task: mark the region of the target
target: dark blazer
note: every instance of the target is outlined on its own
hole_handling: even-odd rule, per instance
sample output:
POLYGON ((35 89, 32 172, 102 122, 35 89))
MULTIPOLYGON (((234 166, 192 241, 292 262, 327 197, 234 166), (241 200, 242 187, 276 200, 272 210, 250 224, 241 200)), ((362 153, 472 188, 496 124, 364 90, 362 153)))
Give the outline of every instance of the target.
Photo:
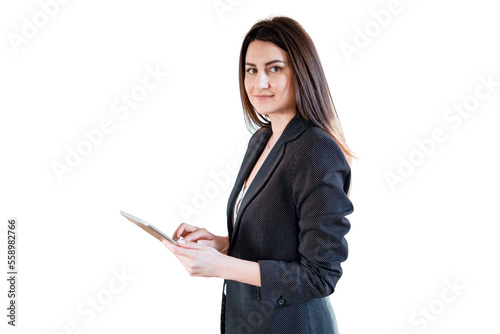
POLYGON ((350 229, 350 222, 344 217, 353 211, 353 206, 347 195, 350 183, 350 167, 336 142, 325 132, 306 121, 297 114, 287 125, 247 190, 239 209, 236 222, 233 229, 233 208, 244 181, 249 175, 272 133, 272 128, 261 128, 251 138, 228 203, 227 213, 230 244, 227 255, 251 261, 258 261, 260 265, 261 287, 228 280, 224 281, 221 316, 221 331, 228 334, 243 333, 336 333, 336 323, 328 297, 332 293, 342 273, 341 262, 346 260, 348 253, 347 243, 344 237, 350 229))

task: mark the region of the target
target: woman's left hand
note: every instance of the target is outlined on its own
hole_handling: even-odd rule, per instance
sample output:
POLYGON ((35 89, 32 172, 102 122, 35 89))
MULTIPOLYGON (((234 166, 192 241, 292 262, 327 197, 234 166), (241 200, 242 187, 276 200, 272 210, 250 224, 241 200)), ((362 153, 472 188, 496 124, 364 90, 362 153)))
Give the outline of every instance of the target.
POLYGON ((224 259, 227 255, 221 253, 212 247, 205 245, 200 242, 197 243, 178 239, 178 245, 174 245, 165 240, 163 243, 177 258, 186 269, 190 276, 209 277, 218 277, 218 270, 222 265, 224 259))

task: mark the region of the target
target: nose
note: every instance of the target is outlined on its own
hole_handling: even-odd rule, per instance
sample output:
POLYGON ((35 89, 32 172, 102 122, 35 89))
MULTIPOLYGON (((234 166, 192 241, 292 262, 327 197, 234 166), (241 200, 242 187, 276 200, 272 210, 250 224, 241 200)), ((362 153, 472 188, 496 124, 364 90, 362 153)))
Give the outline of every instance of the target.
POLYGON ((266 89, 269 87, 269 83, 268 78, 265 72, 266 71, 259 71, 257 75, 257 77, 255 81, 255 89, 259 91, 265 89, 266 89))

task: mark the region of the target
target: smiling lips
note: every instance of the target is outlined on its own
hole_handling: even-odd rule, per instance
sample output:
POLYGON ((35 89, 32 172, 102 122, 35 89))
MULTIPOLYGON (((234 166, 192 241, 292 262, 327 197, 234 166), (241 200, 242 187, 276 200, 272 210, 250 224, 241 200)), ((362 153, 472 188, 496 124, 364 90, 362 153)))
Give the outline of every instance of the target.
POLYGON ((262 101, 266 100, 274 96, 272 95, 254 95, 257 100, 262 101))

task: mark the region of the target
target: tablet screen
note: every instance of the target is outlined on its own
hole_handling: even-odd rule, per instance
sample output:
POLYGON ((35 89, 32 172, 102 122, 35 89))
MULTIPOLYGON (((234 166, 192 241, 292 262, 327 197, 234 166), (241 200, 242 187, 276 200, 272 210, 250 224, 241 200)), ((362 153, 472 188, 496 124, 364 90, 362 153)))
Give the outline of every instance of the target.
POLYGON ((122 211, 119 213, 142 229, 147 232, 160 241, 163 242, 163 240, 166 240, 176 245, 179 244, 170 237, 156 228, 152 225, 136 217, 122 211))

